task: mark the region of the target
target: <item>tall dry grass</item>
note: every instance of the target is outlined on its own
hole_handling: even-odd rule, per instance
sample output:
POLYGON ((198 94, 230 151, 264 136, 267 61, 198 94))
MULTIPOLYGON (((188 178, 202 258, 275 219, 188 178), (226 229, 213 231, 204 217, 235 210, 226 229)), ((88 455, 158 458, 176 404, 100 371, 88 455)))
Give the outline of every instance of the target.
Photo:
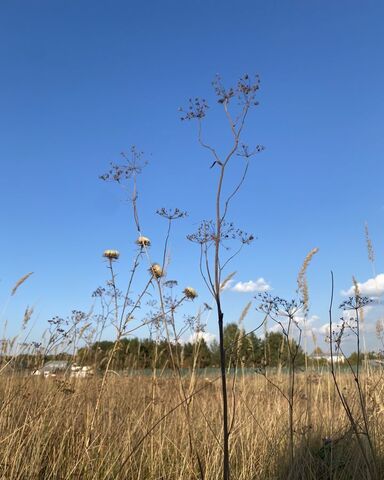
MULTIPOLYGON (((154 395, 152 379, 148 377, 109 377, 91 430, 91 424, 100 388, 100 378, 80 379, 21 377, 9 376, 0 378, 0 475, 2 479, 100 479, 187 480, 201 478, 195 455, 192 450, 184 413, 181 407, 176 408, 180 401, 177 394, 178 382, 170 378, 157 378, 154 395)), ((232 478, 240 480, 263 479, 369 479, 355 436, 350 430, 348 421, 336 395, 334 385, 328 373, 313 373, 306 376, 299 374, 297 380, 294 426, 295 438, 295 457, 292 465, 288 451, 289 433, 287 401, 277 388, 284 392, 288 390, 288 380, 284 374, 269 378, 276 386, 258 374, 239 376, 228 398, 232 411, 230 442, 232 478)), ((209 379, 198 379, 194 390, 196 394, 190 399, 189 412, 194 434, 194 451, 198 452, 206 480, 215 480, 221 477, 222 460, 220 443, 221 423, 218 408, 220 404, 220 387, 213 377, 209 379)), ((365 382, 370 429, 379 462, 384 455, 383 429, 384 425, 384 390, 379 373, 373 373, 365 382)), ((339 381, 343 392, 358 412, 358 401, 352 379, 345 374, 339 381)))

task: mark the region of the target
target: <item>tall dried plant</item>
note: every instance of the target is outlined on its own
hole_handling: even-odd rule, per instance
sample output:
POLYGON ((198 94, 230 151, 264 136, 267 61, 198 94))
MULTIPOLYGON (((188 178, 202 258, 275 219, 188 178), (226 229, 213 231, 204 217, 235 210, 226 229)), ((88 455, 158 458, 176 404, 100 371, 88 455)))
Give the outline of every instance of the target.
POLYGON ((226 370, 226 354, 224 344, 224 313, 222 305, 222 277, 223 271, 230 261, 244 246, 252 241, 254 237, 236 228, 233 223, 226 221, 231 202, 242 186, 248 171, 250 158, 264 149, 259 145, 250 147, 242 141, 244 127, 250 110, 258 105, 257 96, 260 86, 259 76, 252 78, 246 73, 233 87, 226 88, 223 84, 220 76, 216 76, 213 85, 218 104, 222 107, 228 124, 231 141, 231 145, 224 155, 219 154, 219 149, 208 143, 203 137, 202 123, 206 116, 209 107, 207 101, 203 98, 190 99, 188 108, 182 111, 182 120, 193 120, 198 122, 198 141, 202 148, 206 149, 212 158, 210 169, 215 169, 217 173, 216 195, 214 206, 214 219, 202 222, 197 232, 187 237, 192 241, 200 245, 200 271, 207 287, 215 300, 219 334, 220 362, 222 395, 223 449, 223 480, 230 480, 229 447, 228 402, 226 370), (223 192, 224 186, 229 179, 225 178, 236 156, 241 157, 244 161, 239 181, 231 186, 231 193, 226 196, 223 192), (240 247, 233 254, 223 259, 224 244, 230 240, 240 240, 240 247))

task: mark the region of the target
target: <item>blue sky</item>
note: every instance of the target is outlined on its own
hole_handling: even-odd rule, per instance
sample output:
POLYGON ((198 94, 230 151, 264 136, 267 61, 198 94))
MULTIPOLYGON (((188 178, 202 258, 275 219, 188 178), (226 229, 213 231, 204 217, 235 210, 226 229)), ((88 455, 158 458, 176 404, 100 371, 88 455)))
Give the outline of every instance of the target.
MULTIPOLYGON (((91 292, 107 278, 102 253, 105 248, 120 249, 119 269, 121 282, 131 264, 135 235, 130 209, 121 192, 97 178, 133 144, 146 152, 149 163, 140 180, 140 207, 143 229, 153 240, 164 236, 165 224, 153 214, 157 208, 177 206, 189 212, 189 217, 176 225, 171 244, 170 276, 199 289, 201 301, 210 300, 197 271, 198 251, 184 239, 204 219, 212 216, 216 170, 209 170, 210 158, 197 146, 195 125, 180 122, 178 107, 186 105, 188 97, 202 95, 215 106, 210 83, 217 72, 228 85, 245 72, 261 75, 260 104, 247 123, 246 140, 265 145, 266 151, 253 159, 248 178, 230 213, 235 223, 259 238, 228 270, 237 270, 236 283, 264 278, 278 295, 291 297, 296 289, 296 275, 306 254, 315 246, 320 248, 308 272, 311 302, 316 328, 326 323, 331 269, 335 272, 337 293, 350 287, 353 274, 363 283, 374 275, 365 250, 364 224, 367 220, 377 255, 376 274, 383 272, 383 158, 384 70, 382 58, 384 5, 379 1, 180 1, 144 2, 110 1, 11 1, 0 3, 1 112, 0 117, 1 143, 0 201, 3 227, 0 239, 0 305, 10 333, 17 333, 26 304, 33 305, 36 336, 54 314, 65 316, 73 309, 89 309, 91 292), (36 272, 9 303, 9 292, 17 279, 29 271, 36 272)), ((228 132, 220 114, 214 108, 207 120, 207 136, 218 145, 225 145, 228 132)), ((236 320, 252 293, 226 292, 226 320, 236 320)), ((249 329, 258 321, 254 312, 245 321, 249 329)), ((216 327, 212 318, 207 329, 214 334, 216 327)), ((162 252, 154 240, 153 256, 162 252)))

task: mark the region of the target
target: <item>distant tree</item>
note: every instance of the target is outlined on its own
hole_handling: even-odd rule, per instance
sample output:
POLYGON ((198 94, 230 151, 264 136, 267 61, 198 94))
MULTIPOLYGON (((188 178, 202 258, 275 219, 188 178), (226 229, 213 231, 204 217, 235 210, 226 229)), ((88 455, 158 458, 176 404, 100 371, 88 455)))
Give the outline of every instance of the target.
POLYGON ((322 349, 318 346, 314 349, 313 354, 314 355, 323 355, 324 353, 322 349))
MULTIPOLYGON (((263 343, 266 358, 265 358, 267 365, 275 367, 279 365, 283 366, 288 366, 289 360, 288 340, 281 332, 268 332, 263 343)), ((305 355, 302 348, 294 339, 290 339, 292 350, 297 351, 296 360, 296 366, 302 366, 305 362, 305 355)))
POLYGON ((257 338, 254 332, 247 333, 235 323, 230 323, 225 326, 224 331, 224 344, 227 355, 227 368, 229 365, 234 366, 252 367, 261 361, 262 354, 262 344, 261 340, 257 338))
POLYGON ((362 363, 362 358, 360 354, 359 356, 357 352, 352 352, 347 359, 350 364, 353 365, 357 365, 358 361, 361 366, 362 363))
POLYGON ((199 348, 198 361, 198 365, 202 368, 204 368, 210 366, 212 361, 211 356, 212 356, 211 351, 208 346, 205 340, 203 339, 202 338, 201 343, 199 348))

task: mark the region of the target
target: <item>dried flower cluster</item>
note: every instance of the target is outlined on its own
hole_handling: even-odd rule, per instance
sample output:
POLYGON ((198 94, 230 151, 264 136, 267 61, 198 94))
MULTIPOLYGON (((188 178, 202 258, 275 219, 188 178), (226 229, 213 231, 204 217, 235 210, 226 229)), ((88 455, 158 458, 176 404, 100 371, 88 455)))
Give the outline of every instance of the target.
POLYGON ((119 257, 119 251, 115 250, 105 250, 103 254, 104 257, 110 260, 117 260, 119 257))
MULTIPOLYGON (((192 242, 197 243, 201 245, 205 244, 214 243, 217 241, 216 226, 214 221, 210 220, 203 220, 195 233, 187 235, 187 239, 192 242)), ((227 222, 223 221, 221 224, 221 228, 219 241, 222 246, 225 241, 233 240, 237 240, 246 245, 250 244, 254 240, 254 236, 240 229, 236 228, 233 222, 227 222)))
POLYGON ((195 289, 191 287, 186 287, 183 292, 184 294, 187 298, 192 300, 196 298, 198 295, 195 289))
POLYGON ((157 210, 156 213, 164 218, 165 218, 171 221, 172 220, 178 219, 180 218, 184 218, 188 216, 188 212, 178 209, 180 208, 173 208, 167 209, 163 207, 163 208, 157 210))
POLYGON ((159 264, 155 263, 151 265, 150 272, 153 276, 154 277, 158 279, 159 278, 163 276, 164 274, 162 267, 159 264))
POLYGON ((100 176, 100 179, 106 181, 112 181, 116 182, 120 184, 129 179, 141 173, 143 168, 147 163, 145 160, 143 160, 144 153, 140 151, 134 146, 132 146, 129 154, 122 152, 121 155, 124 160, 124 164, 116 164, 111 162, 110 166, 110 170, 104 174, 100 176))
POLYGON ((136 244, 142 247, 149 247, 151 244, 151 242, 149 238, 144 236, 139 236, 137 240, 136 239, 136 244))

